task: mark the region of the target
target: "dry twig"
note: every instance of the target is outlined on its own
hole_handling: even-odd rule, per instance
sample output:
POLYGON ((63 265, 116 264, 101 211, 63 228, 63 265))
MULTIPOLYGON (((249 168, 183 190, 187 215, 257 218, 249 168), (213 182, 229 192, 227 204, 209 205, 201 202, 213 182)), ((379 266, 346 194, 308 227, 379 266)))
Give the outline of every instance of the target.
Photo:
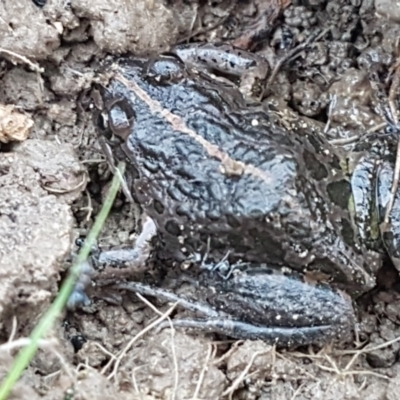
MULTIPOLYGON (((176 307, 178 303, 176 303, 171 307, 160 317, 152 323, 150 324, 132 338, 121 352, 116 359, 112 373, 106 378, 110 380, 116 376, 119 366, 123 358, 127 353, 134 343, 148 332, 159 324, 168 317, 173 311, 176 307)), ((103 375, 112 362, 109 362, 103 369, 102 371, 103 375)))
POLYGON ((249 376, 248 373, 253 364, 257 356, 267 353, 264 351, 260 351, 253 353, 253 354, 248 364, 241 373, 235 380, 230 387, 223 392, 222 396, 229 396, 229 399, 231 399, 233 394, 240 384, 245 378, 249 376))
MULTIPOLYGON (((171 399, 174 400, 176 396, 177 389, 179 381, 179 369, 176 354, 175 343, 174 338, 175 330, 172 323, 172 322, 168 315, 166 318, 168 321, 170 325, 171 333, 171 350, 173 358, 174 370, 174 385, 172 394, 171 399)), ((141 295, 138 293, 136 293, 137 297, 143 302, 151 308, 154 312, 162 317, 163 313, 160 311, 151 303, 141 295)))
POLYGON ((33 62, 26 57, 12 51, 2 48, 0 48, 0 53, 6 54, 10 56, 12 57, 10 58, 15 58, 30 66, 31 67, 33 71, 35 71, 39 73, 43 73, 44 72, 44 68, 40 67, 38 64, 33 62))
POLYGON ((16 316, 14 315, 12 319, 12 329, 9 337, 7 343, 9 343, 13 342, 14 339, 17 331, 18 321, 16 316))
POLYGON ((213 353, 213 346, 209 343, 209 347, 205 361, 202 369, 196 386, 195 391, 191 400, 198 400, 198 397, 200 392, 201 386, 204 380, 205 374, 208 370, 208 365, 211 357, 213 353))

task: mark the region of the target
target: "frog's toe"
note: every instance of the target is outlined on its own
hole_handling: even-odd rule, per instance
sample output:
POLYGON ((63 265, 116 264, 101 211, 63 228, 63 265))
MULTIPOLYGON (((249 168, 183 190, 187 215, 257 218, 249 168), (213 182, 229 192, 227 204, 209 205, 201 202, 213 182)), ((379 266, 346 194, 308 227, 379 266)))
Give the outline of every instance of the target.
POLYGON ((68 300, 66 305, 69 310, 74 310, 77 308, 90 305, 92 303, 86 293, 86 289, 91 285, 94 272, 95 271, 91 263, 87 260, 80 265, 80 272, 77 280, 74 286, 74 288, 68 300))
POLYGON ((91 300, 83 290, 74 289, 71 294, 67 302, 67 309, 71 311, 76 310, 77 308, 89 306, 91 304, 91 300))
POLYGON ((116 268, 129 268, 136 271, 145 266, 146 262, 149 257, 151 250, 151 239, 156 235, 157 231, 156 225, 152 219, 147 216, 144 221, 142 231, 138 237, 133 248, 121 249, 104 251, 99 253, 95 261, 97 268, 100 268, 104 266, 108 266, 116 268))
MULTIPOLYGON (((248 323, 235 320, 217 319, 204 320, 184 319, 175 319, 173 322, 174 327, 189 328, 212 333, 217 333, 244 340, 262 340, 267 343, 284 347, 297 346, 301 346, 319 343, 326 343, 338 337, 342 337, 344 332, 339 333, 337 328, 331 325, 327 325, 303 327, 276 327, 258 326, 248 323)), ((160 328, 165 328, 170 325, 164 324, 160 328)), ((351 331, 344 327, 343 331, 351 331)))

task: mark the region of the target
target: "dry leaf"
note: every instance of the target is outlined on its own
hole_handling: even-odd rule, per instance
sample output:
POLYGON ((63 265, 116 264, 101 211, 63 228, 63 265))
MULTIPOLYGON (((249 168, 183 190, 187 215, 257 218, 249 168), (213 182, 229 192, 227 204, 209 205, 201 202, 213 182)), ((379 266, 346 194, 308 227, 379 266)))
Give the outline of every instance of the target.
POLYGON ((29 117, 15 110, 15 107, 12 105, 0 105, 0 142, 5 143, 12 141, 22 141, 26 140, 28 136, 33 125, 33 120, 29 117))

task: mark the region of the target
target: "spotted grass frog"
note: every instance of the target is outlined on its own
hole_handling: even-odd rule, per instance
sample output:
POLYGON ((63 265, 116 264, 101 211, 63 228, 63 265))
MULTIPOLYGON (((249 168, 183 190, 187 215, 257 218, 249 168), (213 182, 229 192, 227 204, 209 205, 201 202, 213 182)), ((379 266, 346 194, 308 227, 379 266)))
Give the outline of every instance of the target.
MULTIPOLYGON (((229 82, 215 78, 187 62, 187 56, 192 50, 185 49, 151 59, 122 58, 107 64, 94 91, 96 123, 110 155, 128 161, 129 188, 134 198, 155 224, 157 231, 157 239, 154 246, 158 259, 175 261, 202 260, 196 282, 207 291, 205 305, 197 301, 180 299, 181 304, 206 316, 202 320, 175 320, 176 325, 206 329, 239 338, 257 338, 285 345, 313 343, 347 336, 354 323, 353 307, 345 292, 354 297, 375 287, 375 275, 382 260, 366 237, 371 238, 371 220, 364 213, 367 206, 371 208, 372 188, 379 187, 368 178, 376 165, 353 167, 353 179, 345 166, 348 156, 330 145, 320 133, 299 125, 289 131, 280 125, 278 120, 256 102, 249 103, 241 91, 229 82), (229 278, 220 272, 221 260, 229 264, 229 278), (368 236, 359 229, 369 230, 368 236)), ((164 289, 148 287, 141 282, 120 283, 118 288, 169 299, 177 299, 176 295, 164 289)), ((251 66, 259 73, 261 69, 252 58, 251 66)), ((236 59, 235 63, 246 69, 245 61, 236 59)), ((219 58, 230 61, 233 52, 219 58)), ((384 194, 380 194, 381 205, 387 201, 384 194)), ((217 58, 213 56, 211 64, 214 70, 217 58)))

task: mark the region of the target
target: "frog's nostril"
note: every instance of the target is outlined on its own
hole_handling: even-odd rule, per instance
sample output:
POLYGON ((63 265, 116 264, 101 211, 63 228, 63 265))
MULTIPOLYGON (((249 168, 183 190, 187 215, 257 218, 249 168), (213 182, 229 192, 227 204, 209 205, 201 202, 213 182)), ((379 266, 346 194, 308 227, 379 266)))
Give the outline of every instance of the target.
POLYGON ((170 234, 174 236, 178 236, 181 234, 181 230, 178 223, 174 220, 168 220, 165 225, 165 230, 170 234))

